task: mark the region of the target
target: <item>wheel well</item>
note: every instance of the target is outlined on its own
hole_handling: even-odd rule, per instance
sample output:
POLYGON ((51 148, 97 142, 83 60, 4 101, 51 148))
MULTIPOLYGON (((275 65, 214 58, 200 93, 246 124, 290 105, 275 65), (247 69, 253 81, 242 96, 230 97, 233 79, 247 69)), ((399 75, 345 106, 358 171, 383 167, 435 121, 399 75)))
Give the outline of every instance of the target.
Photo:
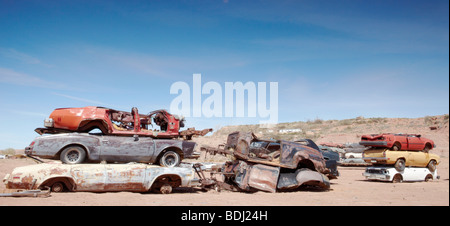
POLYGON ((317 171, 314 164, 311 160, 308 159, 304 159, 298 162, 297 169, 306 168, 311 169, 309 170, 317 171))
POLYGON ((429 147, 427 148, 432 149, 432 147, 431 143, 427 142, 425 145, 425 147, 429 147))
POLYGON ((103 134, 108 134, 108 127, 107 123, 103 120, 85 120, 81 122, 77 130, 79 132, 88 132, 92 130, 93 129, 97 128, 101 130, 103 134))
POLYGON ((182 181, 180 176, 175 174, 165 174, 157 177, 154 181, 150 189, 151 190, 157 190, 162 186, 167 183, 171 185, 173 189, 179 186, 180 186, 182 181))
POLYGON ((50 186, 57 182, 62 182, 66 190, 72 191, 75 187, 75 183, 73 180, 73 179, 66 177, 55 177, 53 178, 48 179, 42 183, 42 184, 38 187, 43 188, 47 186, 50 186))
POLYGON ((83 145, 75 143, 70 144, 66 145, 65 146, 61 148, 55 156, 55 158, 60 159, 60 156, 63 150, 70 146, 77 146, 82 148, 86 153, 86 157, 90 156, 89 155, 89 152, 87 148, 83 145))
POLYGON ((402 181, 403 180, 403 176, 399 173, 395 174, 393 178, 396 178, 398 175, 402 181))
POLYGON ((156 162, 160 162, 159 161, 164 154, 165 153, 168 151, 174 151, 179 154, 181 159, 180 158, 180 162, 184 157, 184 154, 181 149, 180 149, 176 147, 168 147, 166 148, 162 151, 161 151, 156 160, 156 162))
POLYGON ((395 146, 399 146, 397 147, 401 148, 401 143, 399 141, 395 141, 392 147, 393 148, 395 146))

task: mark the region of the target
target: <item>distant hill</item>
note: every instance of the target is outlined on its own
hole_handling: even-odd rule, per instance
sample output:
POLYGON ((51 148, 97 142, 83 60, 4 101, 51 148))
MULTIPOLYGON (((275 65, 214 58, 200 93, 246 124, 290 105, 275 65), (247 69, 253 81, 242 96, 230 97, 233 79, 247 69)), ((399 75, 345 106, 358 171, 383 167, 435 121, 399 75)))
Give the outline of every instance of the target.
POLYGON ((328 142, 341 143, 352 142, 359 142, 361 135, 365 134, 382 133, 405 133, 420 134, 425 137, 433 140, 437 146, 433 152, 444 157, 449 157, 449 114, 434 116, 427 116, 419 118, 369 118, 359 117, 351 119, 337 120, 324 120, 318 119, 314 120, 275 124, 270 128, 263 128, 259 125, 249 125, 227 126, 221 128, 208 137, 203 137, 195 138, 199 146, 204 145, 214 146, 225 142, 229 133, 236 131, 250 131, 254 133, 259 137, 289 140, 293 140, 301 138, 308 138, 313 140, 317 143, 328 142))

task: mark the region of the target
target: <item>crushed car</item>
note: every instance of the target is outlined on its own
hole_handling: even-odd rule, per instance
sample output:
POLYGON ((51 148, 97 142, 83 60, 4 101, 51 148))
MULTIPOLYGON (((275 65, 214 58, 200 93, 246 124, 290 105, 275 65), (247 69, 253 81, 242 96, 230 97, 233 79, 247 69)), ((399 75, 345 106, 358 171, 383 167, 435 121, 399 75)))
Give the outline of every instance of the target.
POLYGON ((133 136, 134 135, 143 136, 147 136, 155 138, 183 138, 189 140, 194 136, 203 136, 212 131, 212 129, 196 130, 192 128, 182 131, 179 130, 185 126, 185 118, 168 113, 166 110, 159 110, 153 111, 147 114, 139 114, 137 108, 133 107, 131 112, 122 111, 101 107, 90 106, 78 108, 57 108, 51 113, 48 119, 44 120, 44 124, 45 128, 36 128, 35 131, 40 134, 49 134, 73 132, 88 132, 98 128, 103 134, 108 135, 133 136))
MULTIPOLYGON (((294 190, 301 186, 311 186, 318 187, 322 189, 330 189, 330 183, 327 174, 332 178, 338 175, 333 175, 334 172, 327 168, 326 160, 317 146, 311 140, 295 142, 281 140, 265 139, 260 139, 250 132, 235 132, 228 135, 227 143, 218 147, 215 152, 233 155, 235 160, 226 162, 219 172, 223 175, 223 181, 217 182, 219 188, 236 191, 254 191, 258 190, 270 192, 294 190)), ((202 147, 204 151, 214 152, 213 147, 202 147)), ((217 187, 213 180, 211 182, 212 187, 217 187)))
POLYGON ((436 147, 435 143, 431 140, 423 137, 419 134, 401 134, 385 133, 381 133, 383 134, 378 134, 362 135, 359 144, 365 146, 378 147, 383 148, 387 148, 391 149, 395 151, 405 150, 412 151, 428 151, 436 147))
POLYGON ((36 189, 40 190, 45 189, 51 190, 51 192, 78 191, 100 192, 119 191, 146 192, 159 192, 165 194, 171 193, 173 188, 182 187, 194 187, 199 185, 199 179, 193 168, 179 167, 163 167, 139 163, 117 164, 64 164, 56 161, 54 162, 18 167, 4 177, 3 181, 7 189, 22 189, 31 190, 36 189))
POLYGON ((171 167, 179 165, 183 159, 194 158, 198 158, 201 154, 193 151, 197 143, 189 141, 176 139, 154 139, 150 137, 136 135, 132 137, 126 136, 117 136, 97 134, 81 133, 63 133, 61 134, 44 135, 35 138, 28 147, 25 148, 25 154, 31 156, 39 157, 45 159, 60 159, 63 163, 76 164, 86 162, 99 162, 103 161, 110 162, 134 162, 159 164, 163 166, 171 167))

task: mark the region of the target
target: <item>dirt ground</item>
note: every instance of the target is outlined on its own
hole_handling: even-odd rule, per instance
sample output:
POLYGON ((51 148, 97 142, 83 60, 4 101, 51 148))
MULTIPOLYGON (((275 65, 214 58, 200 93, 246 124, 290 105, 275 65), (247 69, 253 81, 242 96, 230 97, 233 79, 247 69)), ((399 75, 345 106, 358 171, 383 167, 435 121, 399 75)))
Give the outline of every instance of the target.
MULTIPOLYGON (((373 182, 365 180, 362 174, 365 167, 338 167, 341 175, 338 179, 332 180, 331 190, 327 191, 302 190, 293 192, 273 193, 260 192, 252 193, 242 193, 225 191, 219 192, 212 191, 204 192, 199 189, 177 189, 171 194, 164 195, 162 194, 122 192, 97 193, 87 192, 52 193, 50 197, 45 198, 13 197, 0 197, 0 206, 422 206, 449 206, 449 158, 443 158, 438 167, 438 174, 442 177, 438 180, 429 182, 397 183, 373 182)), ((31 159, 0 159, 0 179, 16 167, 25 165, 36 164, 31 159)), ((0 190, 5 192, 5 186, 1 183, 0 190)))
MULTIPOLYGON (((336 179, 331 181, 331 190, 327 191, 302 190, 293 192, 273 193, 260 192, 252 193, 244 193, 224 191, 220 192, 211 191, 205 192, 198 188, 186 189, 176 189, 173 193, 165 195, 161 194, 122 192, 96 193, 89 192, 53 193, 47 198, 34 198, 22 197, 18 198, 6 197, 0 197, 0 206, 423 206, 449 206, 449 127, 448 116, 437 116, 413 119, 386 119, 374 124, 361 124, 356 121, 351 124, 344 121, 324 122, 320 124, 314 124, 314 129, 322 131, 320 137, 314 139, 316 143, 327 142, 343 143, 348 142, 359 142, 361 134, 385 132, 400 133, 419 133, 435 142, 437 147, 430 152, 440 155, 441 161, 437 168, 441 179, 429 182, 397 183, 377 182, 367 181, 363 175, 365 167, 337 167, 341 175, 336 179), (430 130, 429 125, 439 126, 438 130, 430 130)), ((0 159, 0 179, 2 179, 16 167, 25 165, 36 164, 32 159, 0 159)), ((199 145, 208 145, 214 147, 221 143, 226 142, 226 134, 231 131, 243 130, 243 127, 232 127, 216 136, 204 137, 194 139, 199 145)), ((202 157, 199 161, 223 161, 227 159, 202 157)), ((0 182, 0 192, 6 192, 4 184, 0 182)))

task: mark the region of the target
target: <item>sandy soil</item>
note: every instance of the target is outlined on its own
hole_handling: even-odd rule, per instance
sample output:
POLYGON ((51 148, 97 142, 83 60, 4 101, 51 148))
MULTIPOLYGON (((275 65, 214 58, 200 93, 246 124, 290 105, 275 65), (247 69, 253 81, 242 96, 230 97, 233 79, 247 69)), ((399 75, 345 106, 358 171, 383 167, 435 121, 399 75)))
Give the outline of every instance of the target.
MULTIPOLYGON (((199 189, 177 189, 171 194, 165 195, 148 193, 144 194, 128 192, 99 193, 83 192, 61 193, 53 193, 47 198, 33 198, 23 197, 19 198, 7 197, 0 197, 0 206, 81 206, 181 206, 280 206, 351 206, 372 205, 379 206, 406 205, 418 206, 422 205, 433 206, 449 206, 449 160, 445 157, 437 168, 441 179, 429 182, 399 183, 371 182, 366 180, 362 175, 365 167, 338 167, 341 175, 338 179, 332 181, 331 190, 326 191, 303 190, 294 192, 276 193, 257 192, 253 193, 242 193, 225 191, 219 192, 212 191, 204 192, 199 189)), ((0 177, 2 178, 15 167, 25 165, 36 164, 31 160, 16 160, 9 159, 0 161, 0 177)), ((6 191, 2 183, 0 190, 6 191)))
MULTIPOLYGON (((219 192, 212 191, 204 192, 197 188, 177 189, 171 194, 164 195, 162 194, 122 192, 98 193, 87 192, 53 193, 47 198, 26 198, 0 197, 0 206, 112 206, 245 206, 365 206, 369 205, 380 206, 449 206, 449 132, 448 121, 440 126, 439 130, 430 130, 428 125, 423 125, 424 119, 389 119, 384 123, 372 126, 354 124, 351 129, 342 130, 336 129, 322 134, 315 143, 326 142, 344 143, 349 142, 358 142, 361 134, 384 132, 402 133, 419 133, 428 138, 434 140, 437 146, 432 152, 441 156, 441 162, 437 168, 441 179, 429 182, 399 183, 374 182, 368 181, 362 175, 366 167, 339 167, 340 177, 332 181, 331 190, 326 191, 303 190, 294 192, 272 193, 261 192, 251 193, 242 193, 225 191, 219 192)), ((0 178, 2 179, 16 167, 25 165, 36 164, 32 159, 0 159, 0 178)), ((200 145, 205 144, 215 146, 226 141, 226 136, 199 137, 195 140, 200 145)), ((203 158, 202 161, 223 161, 227 158, 203 158)), ((3 183, 0 183, 0 192, 7 192, 3 183)), ((349 126, 345 124, 344 129, 349 126)))

